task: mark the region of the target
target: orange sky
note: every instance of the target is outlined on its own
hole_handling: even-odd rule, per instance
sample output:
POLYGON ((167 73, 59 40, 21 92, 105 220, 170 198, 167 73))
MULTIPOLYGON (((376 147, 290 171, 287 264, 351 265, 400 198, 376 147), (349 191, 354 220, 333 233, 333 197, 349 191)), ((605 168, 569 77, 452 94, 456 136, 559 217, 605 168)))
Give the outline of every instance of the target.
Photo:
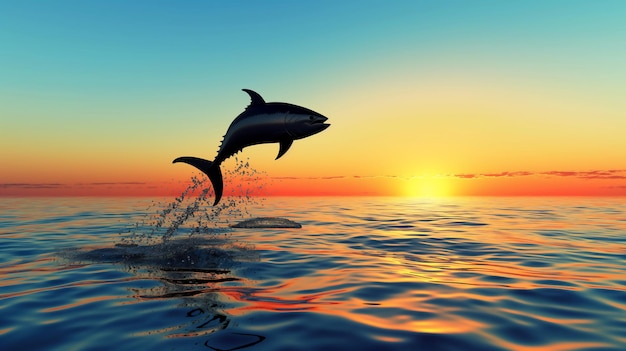
MULTIPOLYGON (((333 12, 297 3, 245 8, 217 5, 208 9, 199 3, 176 7, 175 15, 167 5, 155 5, 150 15, 131 4, 81 8, 80 17, 74 7, 22 7, 18 2, 6 6, 4 52, 0 73, 0 196, 147 195, 176 195, 196 171, 188 165, 170 163, 175 157, 189 155, 212 160, 231 121, 249 104, 249 97, 239 89, 252 88, 269 101, 280 101, 305 106, 329 117, 330 129, 295 143, 281 159, 275 160, 279 145, 262 145, 246 148, 239 156, 266 177, 264 195, 378 195, 407 196, 492 195, 569 195, 626 196, 626 74, 626 52, 621 44, 626 33, 626 7, 620 1, 599 7, 584 1, 564 7, 542 2, 483 2, 445 6, 432 2, 406 1, 390 7, 381 2, 369 6, 333 5, 333 12), (260 10, 280 15, 266 18, 262 26, 255 25, 260 10), (324 26, 301 26, 323 18, 324 26), (250 32, 264 41, 250 41, 250 32)), ((238 183, 225 177, 225 195, 238 183)), ((233 168, 236 161, 227 159, 222 168, 233 168)))
MULTIPOLYGON (((265 175, 259 176, 252 180, 230 176, 225 178, 225 194, 238 196, 246 192, 251 195, 274 196, 400 196, 416 197, 469 196, 626 196, 626 187, 622 184, 626 176, 626 170, 610 170, 604 171, 566 172, 555 171, 534 173, 530 172, 504 172, 493 174, 456 174, 405 178, 393 176, 368 176, 274 177, 265 175)), ((176 196, 191 183, 187 180, 170 180, 168 181, 146 182, 35 183, 23 183, 1 184, 0 194, 7 196, 176 196)))

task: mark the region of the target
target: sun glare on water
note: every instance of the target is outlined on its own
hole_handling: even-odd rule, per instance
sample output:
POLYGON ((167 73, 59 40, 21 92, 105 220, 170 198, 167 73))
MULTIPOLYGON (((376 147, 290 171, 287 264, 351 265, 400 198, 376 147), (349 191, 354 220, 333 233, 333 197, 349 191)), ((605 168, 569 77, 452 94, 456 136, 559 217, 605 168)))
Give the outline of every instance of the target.
POLYGON ((432 198, 445 197, 454 195, 452 187, 448 180, 443 177, 419 177, 408 181, 408 182, 404 190, 407 197, 427 198, 432 198))

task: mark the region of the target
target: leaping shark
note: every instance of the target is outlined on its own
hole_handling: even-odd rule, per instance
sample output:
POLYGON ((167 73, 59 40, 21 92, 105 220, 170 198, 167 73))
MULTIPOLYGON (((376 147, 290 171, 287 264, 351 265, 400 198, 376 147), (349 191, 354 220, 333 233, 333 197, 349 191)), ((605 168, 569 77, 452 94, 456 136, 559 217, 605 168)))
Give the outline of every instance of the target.
POLYGON ((222 162, 248 146, 266 143, 279 143, 278 159, 288 151, 294 140, 301 139, 319 133, 331 125, 324 123, 328 118, 312 110, 292 104, 279 102, 266 102, 257 92, 247 89, 242 89, 251 97, 251 103, 240 115, 236 117, 230 125, 222 141, 217 155, 212 162, 201 158, 186 156, 176 158, 173 163, 181 162, 190 164, 206 174, 211 181, 215 194, 214 206, 219 203, 223 193, 223 180, 220 166, 222 162))

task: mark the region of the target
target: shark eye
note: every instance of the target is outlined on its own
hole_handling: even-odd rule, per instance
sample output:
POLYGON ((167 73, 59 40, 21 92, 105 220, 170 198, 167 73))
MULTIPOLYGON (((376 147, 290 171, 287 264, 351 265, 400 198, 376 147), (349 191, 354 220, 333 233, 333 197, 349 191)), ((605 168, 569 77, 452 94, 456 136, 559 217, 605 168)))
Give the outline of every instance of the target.
POLYGON ((312 121, 314 121, 315 117, 313 116, 309 116, 309 120, 312 121))

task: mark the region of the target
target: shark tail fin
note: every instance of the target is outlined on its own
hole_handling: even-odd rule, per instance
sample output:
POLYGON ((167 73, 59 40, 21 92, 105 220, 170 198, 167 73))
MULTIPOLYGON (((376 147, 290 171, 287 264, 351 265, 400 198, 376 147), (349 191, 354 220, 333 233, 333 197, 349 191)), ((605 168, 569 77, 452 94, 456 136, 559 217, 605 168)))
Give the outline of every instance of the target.
POLYGON ((173 163, 181 162, 189 164, 195 167, 207 175, 212 184, 215 193, 215 197, 214 206, 218 204, 222 196, 223 192, 223 180, 221 170, 218 164, 204 159, 193 157, 186 156, 184 157, 179 157, 174 160, 173 163))

